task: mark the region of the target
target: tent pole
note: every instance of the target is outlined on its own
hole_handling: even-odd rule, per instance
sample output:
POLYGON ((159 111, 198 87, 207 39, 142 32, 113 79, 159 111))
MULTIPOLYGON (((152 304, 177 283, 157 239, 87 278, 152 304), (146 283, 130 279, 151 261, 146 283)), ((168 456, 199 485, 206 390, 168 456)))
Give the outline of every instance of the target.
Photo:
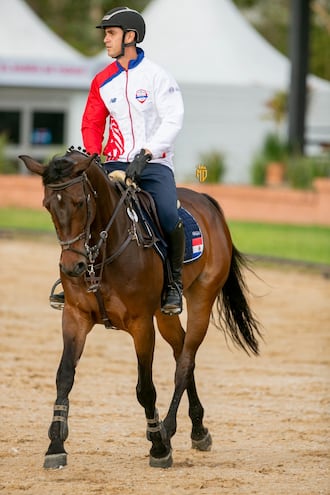
POLYGON ((306 79, 308 71, 309 24, 309 20, 310 8, 309 4, 310 0, 291 0, 291 14, 292 20, 291 25, 290 40, 291 75, 289 97, 289 114, 288 137, 289 144, 292 151, 302 154, 304 153, 305 137, 306 90, 306 79))

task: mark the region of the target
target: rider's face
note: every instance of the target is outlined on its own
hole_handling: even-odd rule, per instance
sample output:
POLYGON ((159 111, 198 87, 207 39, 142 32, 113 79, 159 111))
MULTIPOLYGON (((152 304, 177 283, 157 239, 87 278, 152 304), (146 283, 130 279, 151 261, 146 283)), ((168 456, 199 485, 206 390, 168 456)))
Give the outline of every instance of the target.
POLYGON ((106 27, 104 30, 104 42, 107 52, 110 57, 115 58, 120 53, 122 48, 123 32, 122 28, 116 27, 106 27))

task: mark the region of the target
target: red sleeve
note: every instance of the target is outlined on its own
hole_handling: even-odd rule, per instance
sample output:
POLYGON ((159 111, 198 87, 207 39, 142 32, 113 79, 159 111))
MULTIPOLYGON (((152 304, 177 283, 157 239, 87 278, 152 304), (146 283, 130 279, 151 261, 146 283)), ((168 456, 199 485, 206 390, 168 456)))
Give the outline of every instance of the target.
POLYGON ((102 99, 99 92, 99 85, 96 77, 92 82, 82 119, 82 124, 81 129, 84 147, 90 153, 97 153, 100 155, 102 151, 102 146, 106 121, 109 112, 102 99))

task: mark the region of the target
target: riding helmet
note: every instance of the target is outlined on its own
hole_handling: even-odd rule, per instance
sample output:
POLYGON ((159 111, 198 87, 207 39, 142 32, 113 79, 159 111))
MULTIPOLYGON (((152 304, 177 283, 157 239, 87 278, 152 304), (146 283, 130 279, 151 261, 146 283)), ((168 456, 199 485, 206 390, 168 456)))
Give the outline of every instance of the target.
POLYGON ((139 43, 143 41, 145 34, 145 23, 143 18, 140 13, 134 10, 127 7, 117 7, 107 12, 102 19, 100 24, 95 27, 104 29, 107 27, 119 27, 125 31, 136 31, 136 42, 139 43))

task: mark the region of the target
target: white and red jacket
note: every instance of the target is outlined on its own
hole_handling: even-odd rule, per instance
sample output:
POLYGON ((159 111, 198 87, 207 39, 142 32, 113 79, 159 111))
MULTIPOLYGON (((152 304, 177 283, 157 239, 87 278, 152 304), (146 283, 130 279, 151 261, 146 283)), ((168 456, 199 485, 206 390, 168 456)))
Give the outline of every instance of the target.
POLYGON ((106 161, 117 161, 130 162, 142 147, 152 152, 152 162, 162 163, 173 169, 173 147, 174 141, 182 126, 184 110, 181 92, 175 80, 163 69, 146 58, 142 49, 138 48, 138 58, 130 61, 128 70, 124 69, 117 60, 112 63, 96 75, 92 82, 82 121, 82 134, 84 146, 88 152, 102 154, 106 157, 106 161), (102 149, 106 122, 109 115, 109 138, 103 150, 102 149))

